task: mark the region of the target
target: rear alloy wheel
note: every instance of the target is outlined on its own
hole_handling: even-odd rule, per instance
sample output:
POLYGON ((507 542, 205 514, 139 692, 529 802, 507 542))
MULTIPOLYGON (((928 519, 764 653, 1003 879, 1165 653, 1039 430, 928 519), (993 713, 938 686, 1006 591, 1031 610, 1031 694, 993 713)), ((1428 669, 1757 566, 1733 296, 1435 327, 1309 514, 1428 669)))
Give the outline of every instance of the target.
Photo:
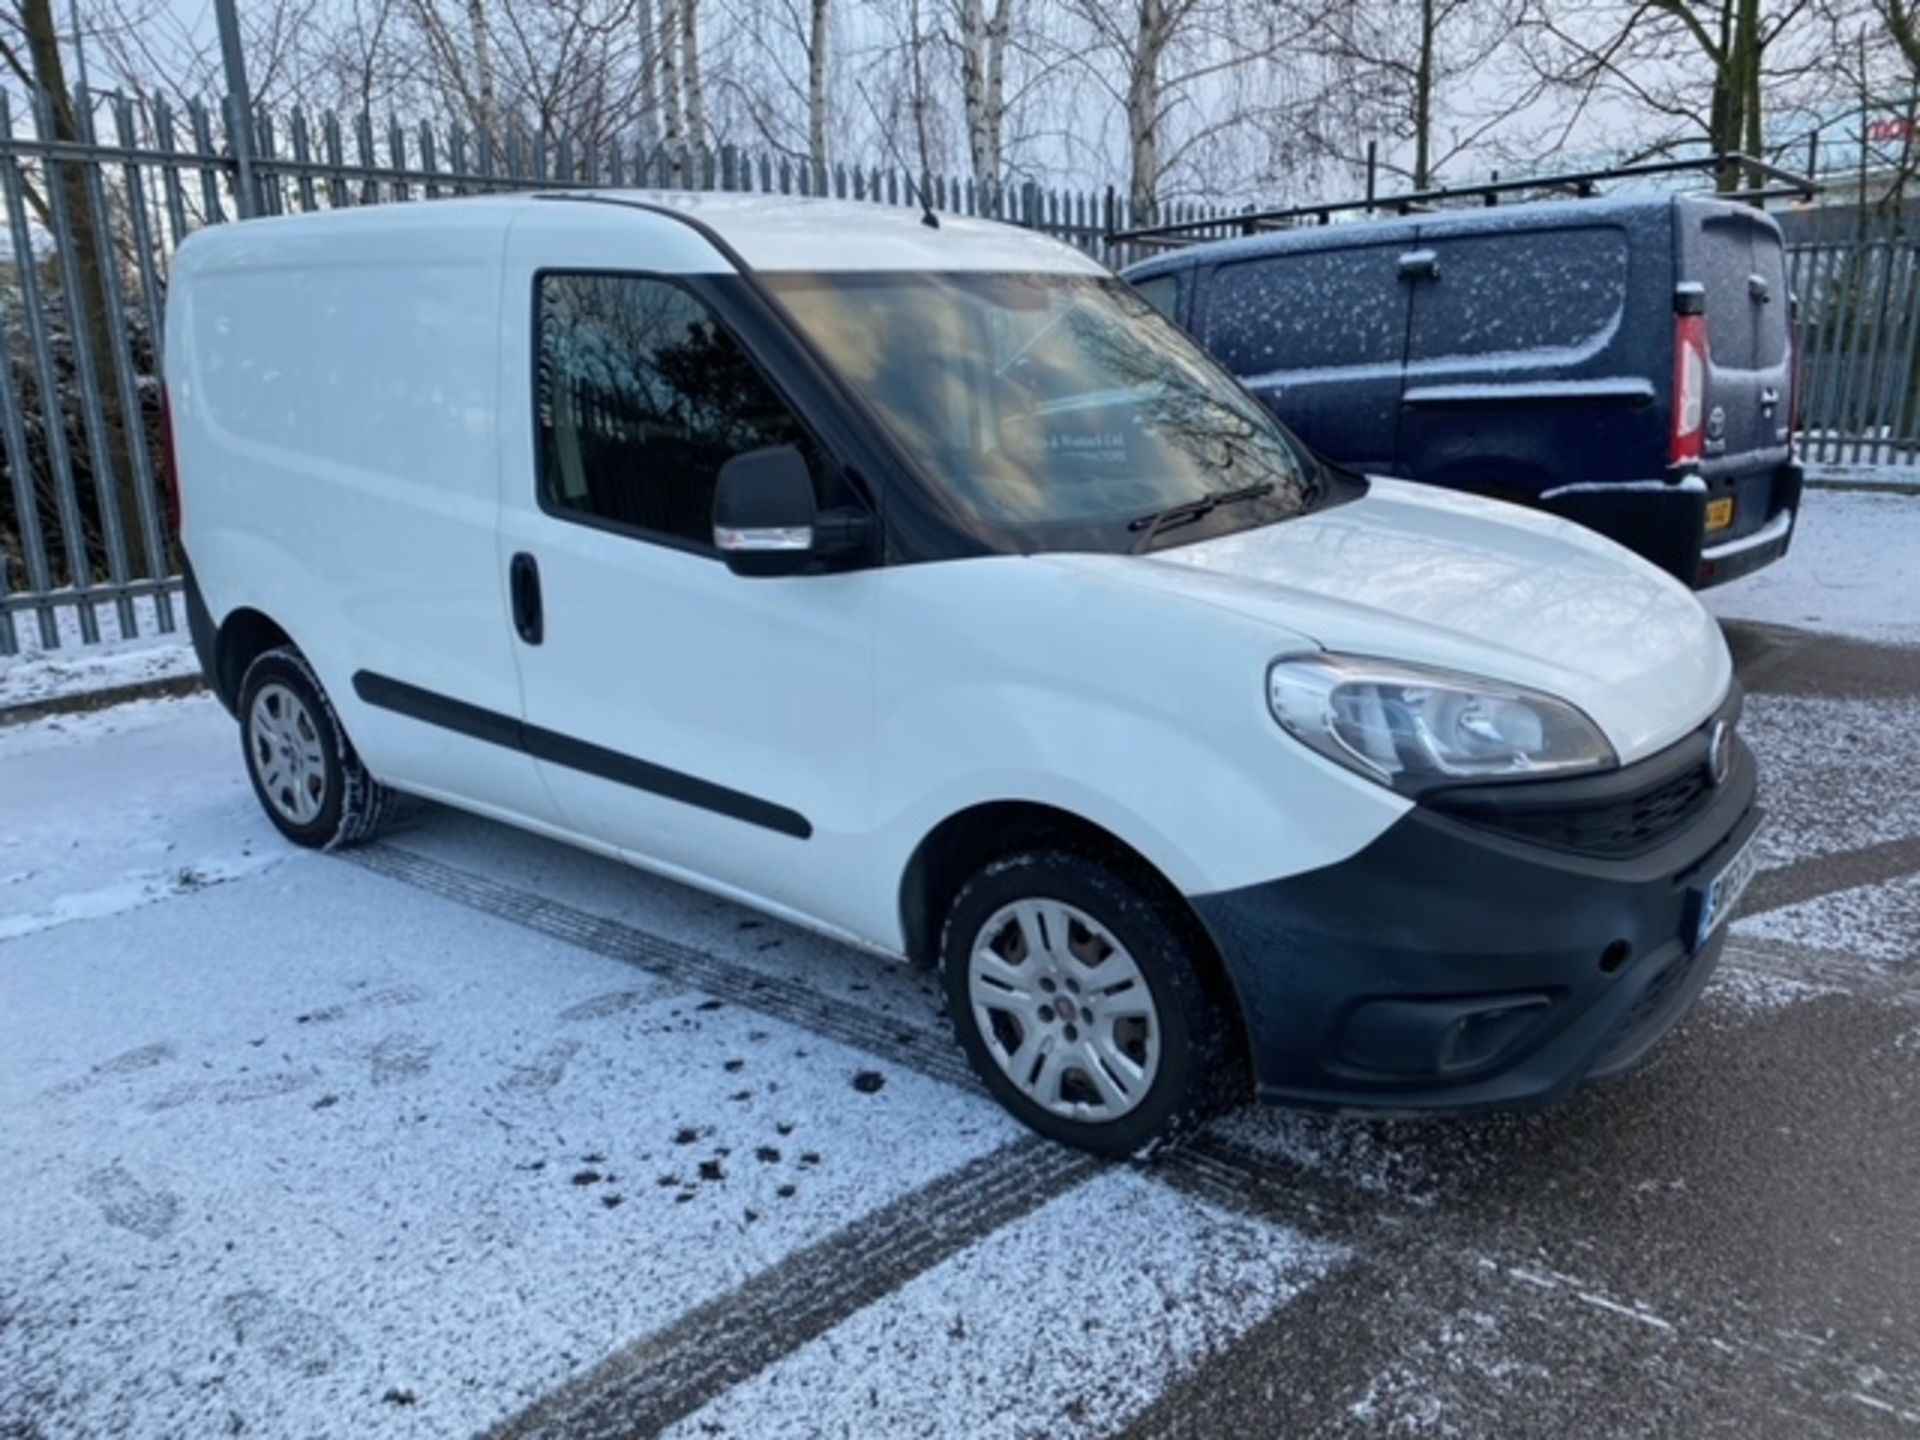
POLYGON ((253 661, 243 676, 238 714, 249 775, 262 808, 281 833, 296 844, 318 849, 353 844, 372 838, 387 812, 393 794, 371 777, 352 748, 314 672, 300 652, 289 645, 265 652, 253 661))
POLYGON ((1167 899, 1149 894, 1102 861, 1071 853, 1033 852, 995 863, 967 884, 954 902, 942 942, 949 1006, 959 1036, 977 1072, 999 1099, 1028 1125, 1049 1137, 1108 1155, 1135 1155, 1196 1128, 1218 1102, 1218 1076, 1232 1071, 1226 1019, 1200 982, 1188 933, 1167 899))
POLYGON ((261 792, 271 810, 282 820, 295 826, 310 826, 319 816, 328 796, 328 768, 318 728, 304 703, 285 684, 274 682, 261 686, 253 698, 248 717, 249 758, 261 792))

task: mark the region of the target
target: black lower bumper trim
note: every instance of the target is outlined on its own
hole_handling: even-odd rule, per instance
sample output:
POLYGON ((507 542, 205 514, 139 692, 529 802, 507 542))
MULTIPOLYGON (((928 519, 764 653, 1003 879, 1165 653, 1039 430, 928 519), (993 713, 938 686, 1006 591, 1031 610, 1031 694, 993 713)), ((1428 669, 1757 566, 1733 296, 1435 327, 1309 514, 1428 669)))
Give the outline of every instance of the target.
POLYGON ((1686 1012, 1718 958, 1719 934, 1696 947, 1693 929, 1700 891, 1758 828, 1755 763, 1741 744, 1730 777, 1693 821, 1653 850, 1625 858, 1580 855, 1514 840, 1417 806, 1356 856, 1320 871, 1194 899, 1238 993, 1262 1099, 1334 1108, 1457 1109, 1543 1102, 1640 1059, 1686 1012))
POLYGON ((235 711, 238 697, 221 684, 216 661, 216 630, 194 573, 191 561, 182 555, 183 586, 190 638, 201 670, 207 684, 230 714, 235 711))
POLYGON ((1751 573, 1786 554, 1792 532, 1775 542, 1743 549, 1718 559, 1710 551, 1739 535, 1708 534, 1705 527, 1708 500, 1738 494, 1743 515, 1750 515, 1740 534, 1758 532, 1784 511, 1798 511, 1804 483, 1802 467, 1791 460, 1754 471, 1715 473, 1703 489, 1669 481, 1663 484, 1596 484, 1564 489, 1543 500, 1544 508, 1615 540, 1694 588, 1708 588, 1751 573))

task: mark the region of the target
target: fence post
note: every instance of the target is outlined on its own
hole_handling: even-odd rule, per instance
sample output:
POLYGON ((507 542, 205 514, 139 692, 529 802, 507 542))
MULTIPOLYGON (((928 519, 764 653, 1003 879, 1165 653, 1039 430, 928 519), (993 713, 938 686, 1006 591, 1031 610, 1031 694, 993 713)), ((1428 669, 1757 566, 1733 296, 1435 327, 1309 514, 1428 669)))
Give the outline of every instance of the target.
POLYGON ((250 218, 260 213, 253 153, 252 119, 253 109, 235 0, 213 0, 227 91, 225 103, 227 133, 235 164, 235 205, 239 218, 250 218))

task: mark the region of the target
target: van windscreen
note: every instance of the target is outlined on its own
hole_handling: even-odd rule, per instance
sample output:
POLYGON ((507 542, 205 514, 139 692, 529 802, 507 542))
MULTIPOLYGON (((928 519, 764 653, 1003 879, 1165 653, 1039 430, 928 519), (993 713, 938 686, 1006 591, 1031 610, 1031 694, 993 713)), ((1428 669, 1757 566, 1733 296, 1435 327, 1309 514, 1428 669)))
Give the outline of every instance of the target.
POLYGON ((1111 277, 1067 273, 877 272, 763 275, 764 280, 821 354, 877 413, 901 451, 985 527, 1011 537, 1018 546, 1128 549, 1147 516, 1222 494, 1268 487, 1206 525, 1166 527, 1166 544, 1286 518, 1307 507, 1315 491, 1317 463, 1266 410, 1129 286, 1111 277))

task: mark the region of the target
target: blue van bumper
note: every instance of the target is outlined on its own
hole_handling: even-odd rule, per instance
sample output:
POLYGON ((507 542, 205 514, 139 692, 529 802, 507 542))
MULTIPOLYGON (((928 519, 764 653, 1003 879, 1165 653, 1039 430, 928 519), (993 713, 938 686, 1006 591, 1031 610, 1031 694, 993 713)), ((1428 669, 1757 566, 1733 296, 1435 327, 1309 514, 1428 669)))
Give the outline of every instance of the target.
POLYGON ((1706 491, 1663 481, 1588 484, 1544 491, 1542 507, 1617 541, 1696 589, 1722 584, 1752 572, 1782 557, 1788 550, 1803 491, 1803 470, 1798 463, 1790 461, 1755 472, 1710 478, 1706 491), (1708 501, 1731 497, 1736 505, 1736 528, 1723 539, 1708 535, 1705 526, 1708 501))
POLYGON ((1193 899, 1240 999, 1259 1095, 1267 1101, 1336 1109, 1452 1110, 1537 1104, 1560 1098, 1581 1082, 1623 1071, 1644 1056, 1691 1007, 1718 959, 1725 928, 1719 917, 1701 936, 1703 895, 1759 828, 1754 757, 1736 740, 1731 770, 1720 785, 1687 773, 1707 765, 1710 726, 1660 755, 1606 776, 1475 789, 1465 807, 1423 802, 1361 853, 1320 871, 1193 899), (1690 788, 1681 823, 1671 824, 1673 798, 1690 788), (1667 824, 1651 845, 1633 849, 1633 836, 1667 824), (1586 851, 1565 848, 1570 836, 1584 840, 1586 851))

